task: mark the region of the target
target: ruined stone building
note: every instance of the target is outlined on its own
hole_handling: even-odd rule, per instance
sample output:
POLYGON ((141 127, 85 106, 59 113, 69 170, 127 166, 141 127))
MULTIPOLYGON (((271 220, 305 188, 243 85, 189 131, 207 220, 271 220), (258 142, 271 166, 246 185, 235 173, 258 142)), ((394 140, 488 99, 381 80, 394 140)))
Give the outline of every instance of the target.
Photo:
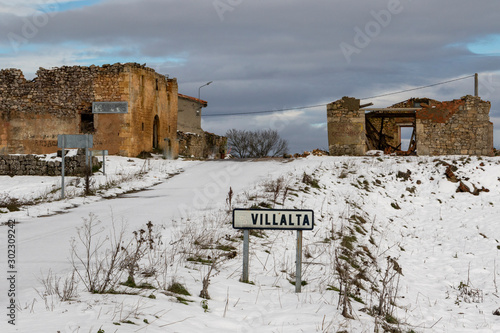
POLYGON ((109 154, 116 154, 124 156, 137 156, 141 151, 166 150, 173 158, 178 154, 177 131, 177 109, 178 93, 177 80, 166 77, 145 66, 134 63, 93 66, 67 66, 50 69, 40 68, 34 80, 26 80, 21 70, 15 69, 0 70, 0 155, 11 154, 37 154, 52 153, 58 150, 57 141, 57 134, 93 134, 94 149, 108 150, 109 154), (98 103, 100 102, 123 102, 121 103, 98 103))
POLYGON ((425 155, 493 155, 493 124, 489 121, 490 102, 484 101, 479 97, 467 95, 457 100, 442 102, 426 98, 413 98, 384 109, 374 108, 367 108, 372 104, 360 105, 360 99, 345 97, 327 105, 328 137, 330 155, 363 155, 369 150, 380 150, 408 155, 412 154, 425 155), (406 127, 410 127, 412 131, 409 147, 406 151, 401 151, 401 130, 406 127))
POLYGON ((178 119, 177 136, 179 143, 179 154, 184 156, 200 158, 219 158, 223 156, 227 143, 227 138, 204 131, 201 126, 201 120, 202 108, 207 107, 207 101, 178 93, 178 119))

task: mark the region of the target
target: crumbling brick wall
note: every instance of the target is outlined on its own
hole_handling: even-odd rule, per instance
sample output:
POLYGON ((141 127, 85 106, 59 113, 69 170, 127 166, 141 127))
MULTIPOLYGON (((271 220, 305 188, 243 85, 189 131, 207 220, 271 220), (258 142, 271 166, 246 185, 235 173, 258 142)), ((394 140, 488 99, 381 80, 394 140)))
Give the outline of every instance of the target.
POLYGON ((177 108, 177 79, 169 79, 146 66, 133 63, 95 66, 67 66, 51 69, 40 68, 35 79, 28 81, 19 69, 0 70, 0 154, 54 153, 57 149, 57 134, 68 134, 92 133, 94 137, 94 148, 108 150, 110 154, 118 154, 126 156, 136 156, 142 151, 151 151, 153 147, 153 131, 156 130, 160 150, 166 137, 173 143, 174 158, 177 154, 178 148, 176 144, 177 108), (125 114, 92 114, 92 102, 128 101, 129 112, 125 114))
POLYGON ((365 116, 364 111, 359 109, 361 100, 344 96, 343 98, 327 105, 328 137, 330 155, 338 156, 341 155, 364 155, 366 151, 365 128, 365 116))
POLYGON ((446 102, 434 102, 424 106, 421 110, 417 110, 416 115, 417 154, 421 155, 482 155, 493 156, 493 125, 489 120, 490 102, 484 101, 478 97, 468 95, 460 99, 446 102))

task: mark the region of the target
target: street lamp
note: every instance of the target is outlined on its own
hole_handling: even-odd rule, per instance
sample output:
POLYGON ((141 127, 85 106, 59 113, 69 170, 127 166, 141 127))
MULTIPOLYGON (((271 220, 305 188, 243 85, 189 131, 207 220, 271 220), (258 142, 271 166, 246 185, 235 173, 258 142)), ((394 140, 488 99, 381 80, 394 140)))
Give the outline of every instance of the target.
POLYGON ((210 81, 205 84, 199 87, 198 92, 198 99, 200 99, 200 92, 201 88, 208 85, 212 83, 214 81, 210 81))

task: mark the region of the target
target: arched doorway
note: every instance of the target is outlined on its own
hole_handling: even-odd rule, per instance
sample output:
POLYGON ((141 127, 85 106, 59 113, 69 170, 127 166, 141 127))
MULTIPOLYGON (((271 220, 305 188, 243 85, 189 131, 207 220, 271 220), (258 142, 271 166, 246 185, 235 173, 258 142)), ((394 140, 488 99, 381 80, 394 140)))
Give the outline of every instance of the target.
POLYGON ((157 114, 154 119, 153 128, 153 149, 158 149, 159 147, 159 118, 157 114))

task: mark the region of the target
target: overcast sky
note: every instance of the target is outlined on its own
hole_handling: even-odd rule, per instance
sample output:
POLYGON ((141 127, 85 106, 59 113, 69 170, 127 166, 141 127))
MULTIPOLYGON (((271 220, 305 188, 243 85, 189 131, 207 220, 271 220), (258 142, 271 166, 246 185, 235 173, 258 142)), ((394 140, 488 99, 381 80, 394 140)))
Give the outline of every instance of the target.
POLYGON ((362 103, 373 102, 376 107, 386 107, 411 97, 427 97, 439 100, 453 100, 474 92, 473 77, 425 89, 373 99, 364 98, 441 82, 480 73, 480 96, 492 103, 490 118, 495 127, 495 147, 500 149, 500 0, 432 0, 315 0, 206 0, 0 0, 0 50, 1 68, 21 68, 27 78, 33 78, 39 67, 49 68, 67 65, 99 65, 118 62, 132 62, 145 63, 159 72, 178 79, 180 93, 197 97, 200 85, 214 81, 201 89, 201 98, 208 101, 208 107, 204 109, 203 129, 222 135, 229 129, 277 129, 288 142, 292 153, 319 148, 328 149, 326 129, 326 104, 345 96, 363 98, 362 103), (208 117, 219 113, 238 113, 296 108, 313 105, 319 106, 291 111, 257 115, 208 117))

